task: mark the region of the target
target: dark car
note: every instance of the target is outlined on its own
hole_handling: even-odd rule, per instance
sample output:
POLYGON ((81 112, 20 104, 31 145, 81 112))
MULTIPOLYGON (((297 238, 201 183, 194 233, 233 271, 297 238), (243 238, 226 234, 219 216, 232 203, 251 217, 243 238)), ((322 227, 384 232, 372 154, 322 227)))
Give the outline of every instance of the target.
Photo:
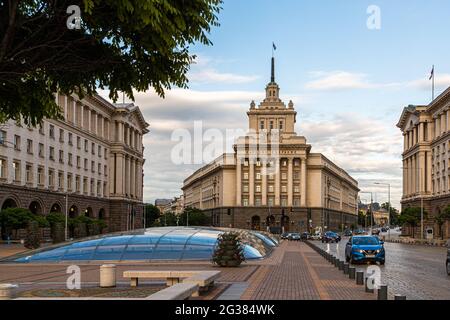
POLYGON ((322 238, 322 243, 326 242, 327 243, 331 242, 331 243, 335 242, 338 243, 341 239, 341 238, 337 233, 330 231, 326 231, 328 232, 325 232, 322 238))
POLYGON ((381 229, 381 233, 382 232, 384 233, 388 231, 388 228, 384 227, 382 227, 381 229))
POLYGON ((301 235, 301 239, 304 240, 310 240, 311 238, 311 236, 309 232, 303 232, 301 235))
MULTIPOLYGON (((447 250, 447 255, 446 266, 447 274, 450 275, 450 247, 447 250)), ((448 242, 449 244, 450 245, 450 241, 448 242)))
POLYGON ((288 236, 288 240, 296 241, 300 241, 301 239, 301 237, 299 233, 290 233, 289 238, 288 236))
POLYGON ((291 233, 286 232, 281 234, 281 239, 288 239, 290 234, 291 233))
POLYGON ((386 264, 385 263, 385 255, 384 242, 380 240, 377 236, 354 236, 350 238, 346 245, 345 251, 345 255, 346 261, 351 263, 362 262, 378 262, 382 265, 386 264))
POLYGON ((344 232, 344 236, 352 236, 353 234, 352 230, 345 230, 344 232))

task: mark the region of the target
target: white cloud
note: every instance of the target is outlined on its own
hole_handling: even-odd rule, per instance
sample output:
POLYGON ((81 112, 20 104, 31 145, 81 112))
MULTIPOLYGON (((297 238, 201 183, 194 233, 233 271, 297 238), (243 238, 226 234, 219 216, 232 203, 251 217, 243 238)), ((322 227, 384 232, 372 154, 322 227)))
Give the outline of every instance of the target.
MULTIPOLYGON (((407 83, 408 86, 418 89, 427 90, 431 90, 432 82, 433 81, 429 80, 429 76, 428 75, 424 75, 423 79, 418 79, 407 83)), ((450 74, 436 74, 435 79, 435 87, 438 89, 445 89, 450 86, 450 74)))
POLYGON ((317 90, 335 90, 358 89, 370 89, 389 85, 378 84, 370 82, 367 75, 363 73, 353 73, 345 71, 333 71, 329 72, 319 71, 309 73, 311 76, 317 79, 311 81, 306 84, 306 89, 317 90))

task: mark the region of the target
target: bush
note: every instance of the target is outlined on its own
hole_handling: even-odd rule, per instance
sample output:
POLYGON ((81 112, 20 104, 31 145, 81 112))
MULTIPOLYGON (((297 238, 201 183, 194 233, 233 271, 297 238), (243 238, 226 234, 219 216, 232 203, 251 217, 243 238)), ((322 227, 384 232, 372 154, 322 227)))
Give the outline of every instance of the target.
POLYGON ((29 249, 36 249, 40 247, 40 234, 39 223, 36 221, 34 221, 33 220, 28 223, 27 232, 25 240, 24 246, 29 249))
POLYGON ((237 233, 230 232, 226 233, 222 233, 218 238, 218 242, 213 253, 212 262, 222 267, 236 267, 240 265, 245 259, 243 251, 243 247, 240 241, 237 233))
POLYGON ((51 225, 51 231, 52 239, 53 243, 57 243, 64 242, 65 240, 65 223, 59 222, 53 222, 51 225))

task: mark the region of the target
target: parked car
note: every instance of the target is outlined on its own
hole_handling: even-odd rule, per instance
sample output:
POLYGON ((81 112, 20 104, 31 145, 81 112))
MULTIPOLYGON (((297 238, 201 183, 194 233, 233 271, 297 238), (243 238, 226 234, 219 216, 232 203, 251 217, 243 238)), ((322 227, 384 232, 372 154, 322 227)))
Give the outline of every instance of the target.
POLYGON ((385 255, 384 242, 380 240, 377 236, 372 236, 363 235, 359 236, 354 236, 350 238, 346 245, 345 251, 345 255, 346 261, 351 263, 362 262, 378 262, 382 265, 386 264, 385 263, 385 255))
POLYGON ((373 228, 372 231, 372 235, 379 235, 380 233, 380 229, 376 228, 373 228))
POLYGON ((337 234, 337 233, 330 231, 326 231, 328 232, 325 232, 322 238, 322 243, 326 242, 327 243, 331 242, 331 243, 335 242, 338 243, 341 239, 340 235, 337 234))
POLYGON ((446 266, 447 274, 450 275, 450 240, 448 240, 447 243, 448 248, 447 251, 447 255, 446 266))
POLYGON ((388 228, 384 227, 382 227, 381 229, 381 233, 382 232, 384 233, 388 231, 388 228))
POLYGON ((311 234, 311 239, 314 240, 320 240, 322 237, 321 233, 316 233, 312 235, 311 234))
POLYGON ((311 238, 311 236, 309 232, 303 232, 301 235, 301 240, 310 240, 311 238))
POLYGON ((286 232, 281 234, 281 239, 288 239, 290 234, 291 233, 286 232))
POLYGON ((345 230, 344 232, 344 236, 352 236, 353 233, 352 230, 345 230))
POLYGON ((354 235, 361 235, 365 234, 365 231, 361 229, 357 229, 359 230, 354 231, 354 235))
POLYGON ((290 233, 290 236, 289 234, 288 240, 293 241, 300 241, 301 239, 301 237, 299 233, 290 233))

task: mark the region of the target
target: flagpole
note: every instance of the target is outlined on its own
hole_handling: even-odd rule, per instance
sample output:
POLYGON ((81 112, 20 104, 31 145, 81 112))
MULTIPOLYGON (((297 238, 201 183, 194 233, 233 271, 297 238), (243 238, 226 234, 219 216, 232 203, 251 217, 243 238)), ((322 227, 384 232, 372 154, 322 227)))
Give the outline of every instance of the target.
POLYGON ((434 101, 435 84, 435 73, 434 64, 433 66, 433 71, 432 86, 432 101, 434 101))

